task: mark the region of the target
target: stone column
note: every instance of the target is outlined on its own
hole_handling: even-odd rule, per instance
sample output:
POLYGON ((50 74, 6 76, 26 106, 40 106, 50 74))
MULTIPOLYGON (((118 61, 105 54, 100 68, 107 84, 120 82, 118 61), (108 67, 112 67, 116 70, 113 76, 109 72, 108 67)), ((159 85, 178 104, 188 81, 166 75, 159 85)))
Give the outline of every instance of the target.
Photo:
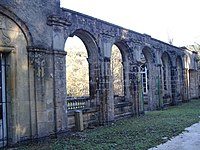
POLYGON ((200 59, 198 62, 197 74, 198 78, 197 76, 198 84, 198 98, 200 98, 200 59))
POLYGON ((28 49, 29 55, 29 60, 30 64, 29 64, 30 88, 31 92, 30 90, 31 114, 32 134, 33 138, 47 136, 54 133, 55 131, 54 109, 53 96, 53 70, 52 53, 48 50, 40 48, 29 47, 28 49))
POLYGON ((189 56, 185 53, 182 60, 184 61, 182 61, 183 63, 183 68, 182 72, 183 76, 183 90, 184 88, 183 93, 183 102, 185 102, 189 101, 189 65, 188 61, 189 57, 188 59, 189 56))
POLYGON ((66 52, 62 51, 58 51, 54 50, 54 58, 53 56, 54 64, 54 100, 54 104, 55 122, 55 127, 56 133, 61 132, 63 132, 67 130, 67 116, 66 97, 66 58, 66 52))
POLYGON ((157 64, 157 74, 155 78, 155 90, 156 88, 155 93, 157 101, 157 105, 159 109, 162 109, 163 107, 163 97, 162 99, 163 95, 163 84, 162 77, 163 79, 162 74, 162 66, 161 64, 157 64))
POLYGON ((90 81, 89 79, 90 84, 89 82, 90 88, 89 87, 90 92, 89 92, 90 94, 90 107, 95 107, 99 106, 99 80, 100 68, 99 63, 97 59, 94 59, 97 57, 93 58, 87 59, 89 64, 89 77, 90 81))
POLYGON ((159 99, 161 98, 161 88, 158 88, 158 86, 162 85, 159 83, 160 81, 160 67, 157 67, 154 63, 150 63, 149 66, 149 71, 148 84, 149 88, 148 92, 149 100, 149 110, 155 110, 158 106, 159 99), (159 92, 157 91, 160 90, 159 92), (159 78, 159 81, 158 80, 159 78))
POLYGON ((142 100, 141 95, 142 94, 141 83, 139 68, 140 67, 136 64, 132 64, 130 68, 131 68, 130 71, 129 77, 130 79, 130 93, 133 100, 132 101, 133 105, 132 106, 133 114, 138 115, 141 113, 144 113, 142 100))
POLYGON ((177 103, 177 77, 178 79, 177 74, 177 68, 178 67, 175 66, 171 67, 171 84, 172 98, 172 105, 176 105, 177 103))
POLYGON ((111 51, 112 45, 110 41, 110 37, 104 36, 103 36, 100 42, 101 49, 104 56, 101 62, 100 85, 100 124, 103 124, 114 121, 114 102, 113 89, 113 85, 111 81, 110 61, 111 55, 111 51))
POLYGON ((63 18, 59 16, 49 16, 48 19, 47 24, 52 27, 52 33, 53 39, 52 43, 53 59, 53 68, 54 90, 54 113, 55 127, 55 131, 56 133, 60 132, 64 132, 67 131, 67 115, 66 96, 66 60, 65 62, 66 53, 64 50, 65 41, 66 36, 65 29, 71 26, 71 22, 70 22, 65 18, 63 18))
POLYGON ((130 68, 129 61, 125 62, 123 62, 123 66, 124 80, 124 91, 125 101, 130 101, 131 98, 130 93, 130 84, 129 75, 130 71, 129 66, 130 68))
POLYGON ((185 102, 189 101, 190 97, 189 99, 189 70, 190 69, 187 68, 183 69, 183 83, 184 91, 183 98, 183 102, 185 102))
POLYGON ((114 104, 113 91, 113 87, 112 89, 113 83, 112 85, 111 80, 110 63, 110 58, 104 58, 104 63, 103 61, 104 69, 104 75, 102 77, 103 79, 102 86, 103 84, 102 89, 102 94, 103 92, 102 96, 103 96, 101 101, 104 106, 103 107, 105 118, 105 122, 112 122, 114 119, 114 104))

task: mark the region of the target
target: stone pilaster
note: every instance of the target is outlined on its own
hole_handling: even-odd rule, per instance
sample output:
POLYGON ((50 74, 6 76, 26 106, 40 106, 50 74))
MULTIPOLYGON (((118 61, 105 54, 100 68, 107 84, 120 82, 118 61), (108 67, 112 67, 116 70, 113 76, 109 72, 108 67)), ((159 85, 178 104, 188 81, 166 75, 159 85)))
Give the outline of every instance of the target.
POLYGON ((110 75, 111 77, 110 68, 110 58, 104 58, 104 61, 102 62, 103 68, 102 66, 103 71, 101 71, 105 74, 102 74, 100 84, 100 116, 100 123, 103 124, 110 122, 112 122, 114 119, 114 101, 112 89, 112 83, 110 81, 110 75))
POLYGON ((160 73, 160 67, 156 68, 158 67, 153 63, 150 63, 148 66, 148 83, 147 81, 149 89, 148 90, 149 103, 148 110, 155 110, 158 106, 159 99, 161 99, 161 89, 160 87, 158 89, 158 86, 160 86, 160 73), (159 92, 157 91, 160 90, 159 92), (158 80, 159 78, 159 82, 158 80))
POLYGON ((28 47, 30 67, 29 71, 30 81, 29 80, 30 86, 30 90, 31 114, 32 134, 33 138, 47 136, 54 133, 55 131, 54 109, 53 96, 53 68, 52 53, 48 50, 40 48, 28 47))
POLYGON ((157 105, 159 109, 162 109, 163 107, 163 97, 162 99, 163 95, 163 89, 162 85, 163 87, 162 83, 163 85, 162 81, 163 83, 162 78, 163 78, 162 75, 162 66, 163 65, 159 64, 157 66, 157 73, 158 73, 155 79, 155 88, 156 86, 155 90, 156 89, 155 93, 157 101, 157 105))
POLYGON ((176 105, 177 103, 177 78, 178 80, 177 73, 177 67, 175 66, 173 67, 171 67, 171 83, 172 97, 172 105, 176 105))
POLYGON ((33 126, 32 128, 33 136, 37 137, 41 137, 60 132, 67 131, 67 122, 66 99, 66 73, 65 60, 66 52, 62 51, 55 51, 57 50, 52 51, 43 49, 33 48, 29 48, 29 55, 30 63, 34 69, 34 74, 33 72, 34 80, 34 85, 31 86, 34 91, 32 95, 34 96, 34 100, 31 100, 31 104, 32 108, 31 112, 32 116, 32 122, 33 126))
POLYGON ((112 86, 113 88, 113 84, 111 81, 110 61, 111 55, 111 51, 112 45, 110 41, 110 37, 105 35, 102 35, 102 38, 100 42, 101 49, 104 56, 101 61, 101 70, 100 88, 100 124, 103 124, 114 121, 114 100, 113 91, 112 86))
POLYGON ((144 111, 143 109, 143 105, 141 97, 142 93, 141 88, 141 81, 140 77, 139 66, 135 64, 133 64, 132 66, 131 64, 130 75, 129 73, 130 83, 130 93, 133 100, 132 99, 133 104, 132 108, 133 110, 133 114, 138 115, 144 111))
POLYGON ((72 25, 72 23, 67 19, 60 16, 59 16, 53 15, 55 16, 49 16, 47 21, 47 25, 52 26, 52 33, 53 37, 52 41, 53 57, 53 67, 54 87, 54 113, 55 127, 55 131, 56 133, 61 132, 63 132, 67 130, 67 115, 66 96, 66 52, 64 51, 64 47, 66 38, 64 32, 65 34, 65 29, 72 25))
POLYGON ((62 51, 58 51, 54 50, 53 58, 54 62, 54 75, 53 73, 54 79, 54 103, 55 123, 55 127, 56 133, 61 132, 63 132, 67 130, 67 116, 66 97, 66 59, 66 52, 62 51))
POLYGON ((95 107, 99 106, 99 94, 100 96, 99 89, 100 73, 100 67, 98 63, 98 60, 93 58, 89 59, 88 58, 89 68, 89 80, 90 78, 89 82, 90 88, 89 87, 90 93, 89 91, 90 95, 90 107, 95 107))
POLYGON ((184 89, 183 100, 185 102, 189 100, 189 71, 186 67, 184 70, 183 68, 183 85, 184 89))

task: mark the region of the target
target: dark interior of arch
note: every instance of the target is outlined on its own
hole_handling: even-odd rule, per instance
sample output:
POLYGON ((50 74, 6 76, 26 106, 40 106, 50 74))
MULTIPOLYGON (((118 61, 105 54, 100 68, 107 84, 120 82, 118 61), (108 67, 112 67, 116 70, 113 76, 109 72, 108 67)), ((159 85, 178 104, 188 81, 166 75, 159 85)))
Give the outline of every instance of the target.
POLYGON ((180 56, 178 56, 176 60, 177 62, 177 66, 179 64, 181 68, 183 68, 183 64, 182 60, 180 56))
POLYGON ((153 61, 153 57, 149 47, 144 47, 142 50, 142 52, 144 56, 147 63, 148 65, 148 63, 152 63, 153 61))
POLYGON ((171 60, 168 53, 164 52, 161 58, 161 59, 163 63, 167 63, 169 66, 169 68, 172 64, 171 60))

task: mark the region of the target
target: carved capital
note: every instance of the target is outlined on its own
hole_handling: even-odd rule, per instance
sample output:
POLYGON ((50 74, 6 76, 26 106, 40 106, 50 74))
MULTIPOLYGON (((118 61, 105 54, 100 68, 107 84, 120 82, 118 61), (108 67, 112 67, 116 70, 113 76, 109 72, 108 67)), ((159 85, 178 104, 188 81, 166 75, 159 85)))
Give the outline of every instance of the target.
POLYGON ((36 72, 36 76, 39 78, 43 78, 45 74, 46 58, 46 52, 47 50, 35 48, 28 48, 29 56, 30 63, 33 65, 36 72))
POLYGON ((102 42, 109 43, 110 42, 112 37, 106 34, 102 34, 101 36, 102 42))

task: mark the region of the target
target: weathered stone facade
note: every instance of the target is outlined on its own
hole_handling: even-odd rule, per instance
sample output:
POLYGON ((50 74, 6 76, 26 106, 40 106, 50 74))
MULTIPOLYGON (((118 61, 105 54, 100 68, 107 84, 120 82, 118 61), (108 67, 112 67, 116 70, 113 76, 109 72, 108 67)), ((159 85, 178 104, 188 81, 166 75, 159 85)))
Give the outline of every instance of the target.
POLYGON ((84 104, 83 109, 85 127, 91 124, 99 125, 114 121, 118 119, 144 113, 145 109, 150 110, 160 109, 166 105, 173 105, 199 97, 199 89, 197 69, 197 53, 184 49, 179 48, 157 40, 148 35, 135 32, 83 14, 66 9, 60 8, 60 4, 59 0, 36 0, 32 1, 0 0, 0 52, 6 60, 5 98, 6 104, 6 111, 4 119, 4 125, 6 122, 5 144, 13 144, 24 140, 38 138, 68 131, 74 126, 74 110, 71 106, 73 101, 80 105, 84 104), (67 100, 66 87, 66 64, 65 58, 67 54, 64 50, 64 46, 67 38, 76 35, 82 40, 86 47, 88 52, 88 56, 90 84, 90 94, 89 98, 67 100), (111 48, 114 43, 119 48, 122 55, 123 62, 124 84, 124 96, 118 97, 114 97, 111 79, 110 62, 111 54, 111 48), (144 58, 148 72, 148 93, 142 94, 142 86, 140 69, 143 62, 144 58))

